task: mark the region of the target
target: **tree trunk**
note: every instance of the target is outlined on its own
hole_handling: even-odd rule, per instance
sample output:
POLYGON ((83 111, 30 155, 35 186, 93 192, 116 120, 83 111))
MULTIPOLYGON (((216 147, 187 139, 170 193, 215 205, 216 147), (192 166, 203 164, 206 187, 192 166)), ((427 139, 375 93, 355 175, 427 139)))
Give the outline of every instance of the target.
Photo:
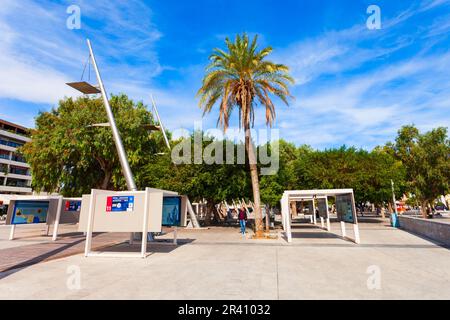
POLYGON ((212 224, 212 218, 214 217, 215 213, 215 209, 213 201, 208 200, 207 203, 206 208, 205 221, 205 225, 208 226, 212 224))
POLYGON ((297 207, 296 202, 291 202, 291 217, 292 219, 297 218, 297 207))
POLYGON ((265 209, 266 213, 265 222, 266 232, 269 232, 270 230, 270 223, 269 210, 267 206, 266 207, 265 209))
POLYGON ((425 200, 421 202, 421 211, 423 218, 428 219, 429 217, 427 212, 428 202, 425 200))
POLYGON ((393 207, 391 203, 392 202, 388 202, 388 208, 389 214, 391 214, 395 211, 393 211, 393 207))
POLYGON ((383 204, 379 206, 380 210, 381 217, 384 219, 386 218, 385 209, 383 204))
POLYGON ((261 208, 259 182, 257 163, 252 141, 251 138, 250 123, 245 123, 245 144, 247 152, 247 156, 249 161, 250 172, 253 192, 254 204, 255 226, 255 233, 257 238, 263 236, 263 228, 261 210, 261 208))
POLYGON ((101 189, 104 190, 108 190, 108 189, 112 175, 113 174, 109 171, 105 171, 104 174, 104 178, 101 185, 101 189))

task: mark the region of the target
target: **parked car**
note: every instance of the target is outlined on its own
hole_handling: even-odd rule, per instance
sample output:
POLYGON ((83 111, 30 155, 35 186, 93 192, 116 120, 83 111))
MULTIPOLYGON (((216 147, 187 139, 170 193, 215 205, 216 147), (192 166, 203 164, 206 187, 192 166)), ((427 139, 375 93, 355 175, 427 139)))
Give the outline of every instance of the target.
POLYGON ((436 212, 437 211, 447 211, 448 209, 445 205, 441 204, 437 205, 435 207, 436 212))

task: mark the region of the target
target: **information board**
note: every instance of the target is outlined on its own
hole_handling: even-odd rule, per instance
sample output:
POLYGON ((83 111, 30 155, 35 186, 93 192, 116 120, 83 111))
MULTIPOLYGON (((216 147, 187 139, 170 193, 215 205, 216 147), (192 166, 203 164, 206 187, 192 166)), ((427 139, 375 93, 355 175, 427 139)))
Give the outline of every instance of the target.
POLYGON ((322 198, 318 199, 317 199, 319 214, 319 216, 325 219, 329 218, 328 217, 328 211, 326 199, 320 199, 322 198))
POLYGON ((343 221, 349 223, 356 223, 355 217, 355 213, 353 212, 353 208, 352 195, 348 194, 350 195, 340 195, 336 196, 336 208, 338 219, 339 221, 343 221))
POLYGON ((68 212, 79 212, 81 209, 81 201, 66 201, 65 204, 65 211, 68 212))
POLYGON ((314 212, 313 202, 311 201, 312 202, 308 202, 307 207, 309 216, 310 215, 316 214, 314 212))
POLYGON ((29 224, 37 224, 46 222, 49 208, 49 201, 15 201, 13 216, 11 222, 12 225, 29 224))
POLYGON ((181 222, 181 198, 179 197, 164 197, 163 200, 162 224, 164 226, 180 226, 181 222))
POLYGON ((109 196, 111 197, 107 197, 106 212, 133 212, 134 210, 134 196, 109 196))

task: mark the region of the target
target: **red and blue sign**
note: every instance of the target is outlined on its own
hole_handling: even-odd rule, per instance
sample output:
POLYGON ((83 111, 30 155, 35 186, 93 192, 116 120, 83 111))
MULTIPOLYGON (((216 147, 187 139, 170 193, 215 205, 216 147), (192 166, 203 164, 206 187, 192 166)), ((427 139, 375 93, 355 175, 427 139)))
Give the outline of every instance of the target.
POLYGON ((114 196, 110 197, 107 197, 106 212, 130 212, 134 211, 134 196, 114 196))
POLYGON ((65 211, 68 212, 79 212, 81 209, 81 201, 66 201, 65 204, 65 211))

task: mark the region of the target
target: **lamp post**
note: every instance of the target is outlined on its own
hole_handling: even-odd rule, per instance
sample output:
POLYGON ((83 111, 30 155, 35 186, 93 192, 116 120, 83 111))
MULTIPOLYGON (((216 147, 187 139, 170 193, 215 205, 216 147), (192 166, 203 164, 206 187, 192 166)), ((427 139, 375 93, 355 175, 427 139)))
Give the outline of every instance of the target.
POLYGON ((393 200, 394 210, 396 215, 398 215, 398 212, 396 202, 395 192, 394 183, 392 179, 391 182, 392 188, 393 200))
POLYGON ((107 115, 110 126, 112 131, 113 137, 119 157, 123 173, 125 177, 127 185, 129 191, 138 191, 135 183, 133 174, 131 170, 119 131, 116 124, 112 110, 110 106, 108 98, 101 77, 96 61, 91 44, 88 38, 87 42, 89 49, 92 62, 97 78, 107 115))

